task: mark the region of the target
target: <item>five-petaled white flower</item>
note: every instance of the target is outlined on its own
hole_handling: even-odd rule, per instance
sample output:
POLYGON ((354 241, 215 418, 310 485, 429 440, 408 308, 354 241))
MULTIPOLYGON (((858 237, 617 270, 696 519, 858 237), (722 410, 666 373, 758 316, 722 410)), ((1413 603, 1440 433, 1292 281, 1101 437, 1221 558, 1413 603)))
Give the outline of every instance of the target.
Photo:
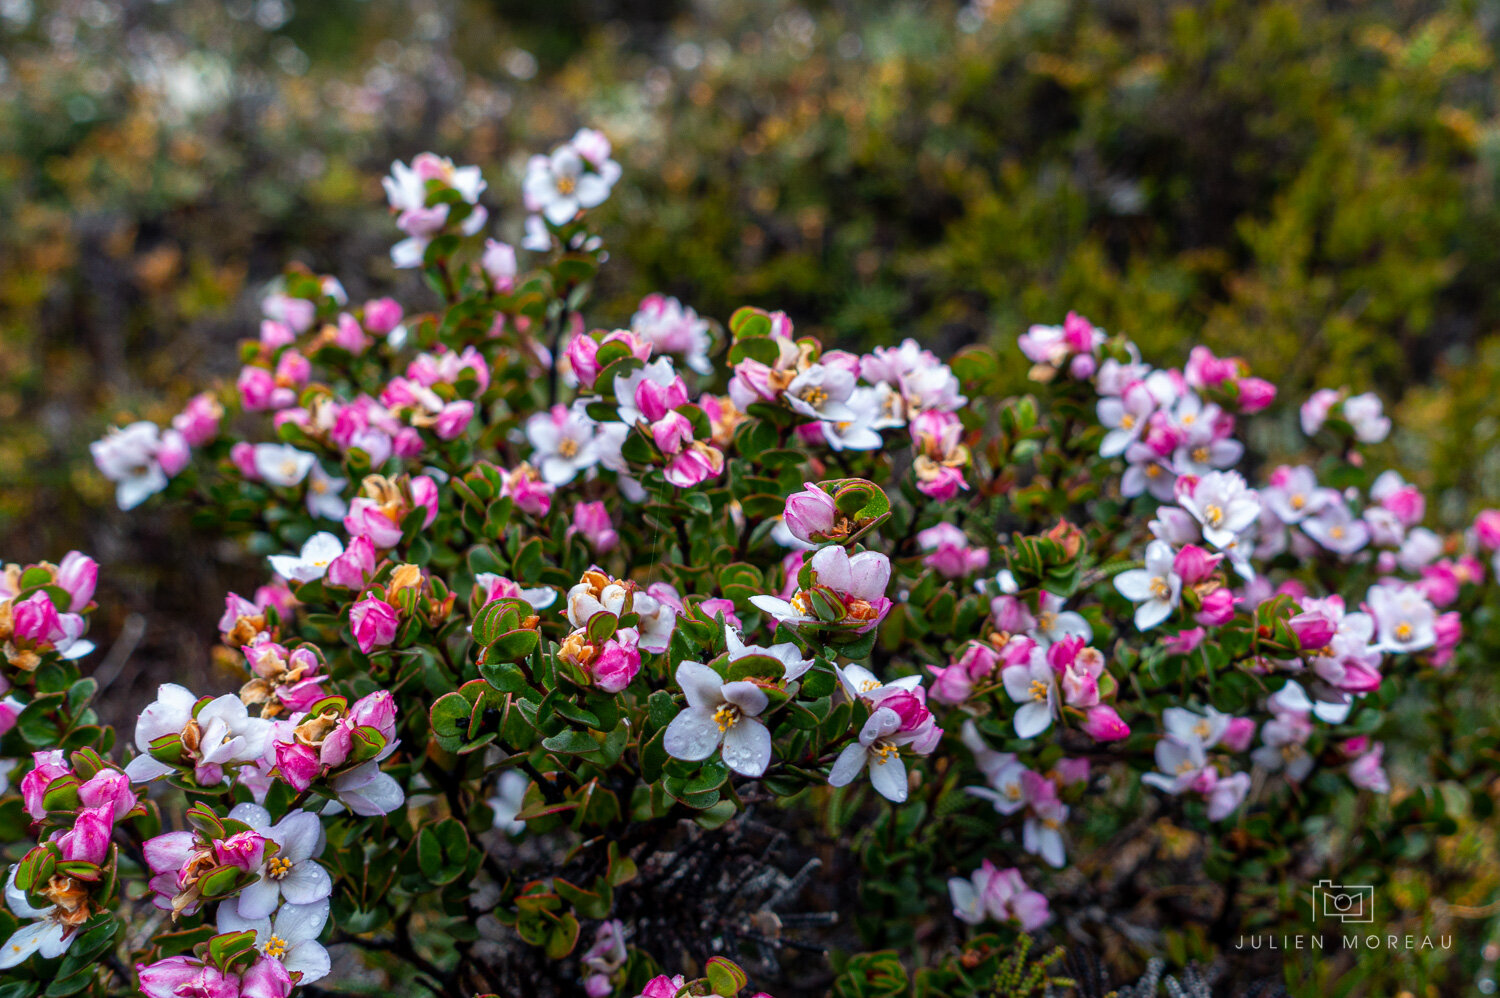
POLYGON ((885 798, 895 803, 903 803, 908 797, 908 783, 905 765, 900 756, 900 746, 911 741, 917 736, 915 732, 901 732, 902 719, 895 711, 887 707, 879 707, 867 719, 856 742, 845 747, 835 762, 829 776, 829 784, 836 787, 848 785, 868 766, 872 786, 885 798))
POLYGON ((273 825, 270 814, 263 806, 243 802, 230 811, 228 818, 244 822, 256 832, 277 844, 279 850, 262 863, 259 880, 249 885, 238 895, 237 912, 241 917, 254 919, 272 916, 284 897, 288 904, 309 905, 324 901, 331 894, 332 886, 329 874, 315 859, 322 851, 325 841, 321 820, 315 814, 299 809, 292 811, 273 825))
POLYGON ((255 946, 263 955, 280 961, 288 972, 303 974, 300 983, 304 986, 321 979, 329 973, 331 966, 329 955, 318 939, 328 919, 330 907, 327 899, 308 905, 284 904, 273 917, 247 918, 235 911, 233 905, 221 904, 218 911, 217 926, 220 933, 255 931, 255 946))
POLYGON ((768 697, 761 687, 747 680, 727 682, 714 670, 700 663, 688 661, 677 667, 676 679, 689 705, 670 722, 662 743, 670 756, 687 761, 698 761, 708 757, 722 744, 722 759, 729 768, 742 775, 756 777, 763 775, 771 759, 772 741, 769 730, 758 718, 768 705, 768 697))
POLYGON ((343 545, 336 535, 326 531, 320 531, 309 538, 303 545, 298 555, 276 555, 267 557, 275 572, 288 580, 305 583, 320 579, 324 576, 330 563, 344 553, 343 545))
POLYGON ((1048 661, 1044 650, 1038 647, 1033 650, 1028 662, 1005 667, 1002 671, 1002 682, 1007 693, 1015 703, 1020 704, 1013 719, 1017 737, 1029 738, 1039 734, 1050 727, 1057 709, 1057 691, 1056 672, 1048 661))
POLYGON ((1114 579, 1117 590, 1128 599, 1137 604, 1134 617, 1138 629, 1145 631, 1159 624, 1170 616, 1180 600, 1182 579, 1174 569, 1175 552, 1165 541, 1155 540, 1147 548, 1144 568, 1123 572, 1114 579))

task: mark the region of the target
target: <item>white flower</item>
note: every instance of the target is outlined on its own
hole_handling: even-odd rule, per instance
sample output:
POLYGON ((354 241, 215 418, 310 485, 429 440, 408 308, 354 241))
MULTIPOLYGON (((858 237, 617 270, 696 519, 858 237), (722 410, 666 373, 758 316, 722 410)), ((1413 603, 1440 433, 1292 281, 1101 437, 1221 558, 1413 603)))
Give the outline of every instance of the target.
POLYGON ((1033 812, 1023 823, 1022 847, 1031 854, 1041 856, 1044 861, 1055 868, 1061 868, 1066 862, 1065 849, 1061 829, 1069 814, 1069 808, 1054 797, 1033 803, 1033 812))
POLYGON ((525 433, 535 450, 531 462, 538 467, 544 481, 555 486, 565 485, 599 460, 594 441, 594 422, 580 409, 556 406, 549 412, 538 413, 528 418, 525 433))
POLYGON ((704 665, 691 661, 680 664, 676 673, 676 681, 683 691, 688 705, 669 723, 663 743, 668 755, 691 762, 706 759, 722 742, 722 759, 729 768, 745 776, 760 777, 771 761, 772 741, 769 731, 758 718, 768 705, 767 695, 758 685, 748 681, 725 682, 718 673, 704 665))
POLYGON ((121 429, 111 428, 103 439, 91 443, 90 450, 97 467, 105 477, 116 483, 116 502, 121 511, 131 509, 166 487, 169 479, 158 458, 161 442, 161 431, 157 425, 148 421, 138 421, 121 429))
POLYGON ((1015 703, 1020 704, 1014 717, 1014 725, 1017 737, 1030 738, 1043 732, 1051 725, 1056 709, 1057 696, 1056 673, 1048 661, 1044 650, 1038 647, 1033 650, 1028 663, 1007 666, 1002 671, 1002 682, 1007 693, 1015 703))
POLYGON ((1201 524, 1205 540, 1222 550, 1235 542, 1239 534, 1255 524, 1261 509, 1260 499, 1254 491, 1247 488, 1244 479, 1236 472, 1213 471, 1202 476, 1190 496, 1184 494, 1180 504, 1201 524))
POLYGON ((1177 707, 1168 708, 1162 713, 1168 735, 1182 741, 1197 740, 1205 749, 1213 747, 1223 736, 1233 718, 1209 706, 1202 715, 1185 708, 1177 707))
POLYGON ((885 384, 881 388, 857 387, 846 402, 852 416, 845 420, 824 420, 821 424, 825 439, 833 450, 880 450, 883 445, 883 438, 879 432, 880 425, 891 425, 886 402, 894 402, 899 413, 900 398, 885 384))
POLYGON ((272 917, 244 918, 228 904, 221 904, 218 909, 217 928, 220 933, 251 931, 255 932, 255 947, 265 956, 279 960, 290 973, 302 973, 300 984, 304 986, 324 978, 331 969, 329 955, 318 939, 328 919, 330 908, 329 902, 325 899, 309 905, 286 904, 272 917))
POLYGON ((327 531, 321 531, 312 535, 303 545, 298 555, 280 555, 268 556, 268 560, 276 573, 288 580, 305 583, 320 579, 324 576, 330 563, 344 553, 344 546, 337 536, 327 531))
POLYGON ((858 415, 847 403, 854 391, 856 378, 854 374, 845 368, 834 365, 814 364, 793 379, 785 390, 785 399, 793 410, 805 416, 834 421, 853 421, 858 415))
POLYGON ((1182 579, 1174 570, 1174 551, 1165 541, 1155 540, 1146 549, 1145 568, 1126 571, 1117 576, 1114 581, 1117 590, 1128 599, 1137 604, 1134 617, 1136 625, 1140 631, 1149 630, 1169 617, 1180 600, 1182 579))
POLYGON ((133 782, 149 782, 171 773, 174 768, 149 756, 152 742, 164 736, 183 733, 191 724, 195 730, 196 748, 185 745, 185 756, 195 762, 195 777, 201 786, 215 785, 223 781, 222 767, 226 764, 258 760, 264 755, 271 729, 271 721, 249 716, 247 708, 236 694, 227 694, 213 699, 194 714, 198 697, 182 686, 170 683, 159 686, 158 698, 142 710, 136 726, 135 741, 139 754, 126 765, 125 772, 133 782))
POLYGON ((285 899, 289 905, 310 905, 327 899, 333 890, 329 874, 316 860, 323 850, 325 842, 321 821, 317 815, 300 809, 293 810, 273 826, 270 814, 265 808, 253 803, 241 803, 231 810, 228 817, 243 822, 279 847, 275 854, 264 861, 259 872, 260 879, 246 887, 238 896, 237 911, 242 918, 256 919, 270 916, 285 899))
POLYGON ((402 805, 405 799, 404 791, 394 778, 380 770, 377 761, 371 760, 333 778, 331 784, 340 802, 355 814, 368 817, 388 814, 402 805))
POLYGON ((572 145, 565 143, 554 151, 550 157, 537 155, 531 158, 523 184, 523 197, 528 210, 541 212, 552 225, 561 226, 571 221, 582 210, 594 207, 605 201, 619 172, 619 166, 608 160, 604 163, 605 171, 596 173, 586 169, 586 162, 572 145))
POLYGON ((1141 777, 1142 782, 1174 795, 1180 794, 1192 786, 1207 765, 1203 741, 1195 737, 1182 738, 1170 733, 1155 744, 1155 759, 1159 772, 1146 773, 1141 777))
POLYGON ((745 645, 737 632, 732 626, 726 625, 725 631, 729 660, 732 662, 748 656, 766 656, 776 659, 783 665, 785 682, 791 682, 800 678, 812 668, 813 658, 803 658, 800 647, 792 642, 779 643, 768 646, 745 645))
POLYGON ((12 866, 5 890, 6 901, 12 912, 20 918, 33 920, 32 924, 19 927, 0 947, 0 969, 8 969, 16 966, 38 953, 45 959, 53 959, 64 954, 76 937, 62 921, 64 913, 59 907, 35 908, 29 904, 24 893, 16 885, 16 878, 19 868, 18 864, 12 866))
POLYGON ((349 484, 347 479, 334 477, 326 473, 320 464, 313 463, 309 477, 306 498, 306 507, 310 515, 337 521, 341 521, 347 511, 348 505, 341 492, 349 484))
POLYGON ((1365 546, 1370 538, 1370 529, 1365 522, 1354 517, 1338 495, 1325 493, 1325 502, 1319 512, 1301 523, 1302 531, 1325 549, 1341 555, 1351 555, 1365 546))
POLYGON ((1366 603, 1377 624, 1378 634, 1377 648, 1382 651, 1408 653, 1429 648, 1436 643, 1436 610, 1419 590, 1410 586, 1378 585, 1370 588, 1366 597, 1366 603))
POLYGON ((1356 439, 1363 443, 1371 444, 1383 441, 1389 433, 1392 425, 1391 420, 1383 415, 1382 404, 1378 396, 1371 392, 1347 398, 1343 404, 1343 414, 1353 428, 1356 439))
POLYGON ((262 480, 274 486, 290 487, 300 484, 316 463, 316 458, 310 453, 302 451, 288 444, 261 443, 255 446, 253 452, 254 467, 262 480))
MULTIPOLYGON (((1092 629, 1085 618, 1077 612, 1063 610, 1065 599, 1050 592, 1041 591, 1038 600, 1039 610, 1036 616, 1036 625, 1030 635, 1039 646, 1045 648, 1070 636, 1080 637, 1086 644, 1092 640, 1092 629)), ((1001 585, 1002 592, 1016 592, 1014 579, 1011 575, 1009 589, 1002 580, 1001 585)))
POLYGON ((901 732, 901 718, 895 711, 885 707, 879 707, 867 719, 856 742, 845 747, 835 762, 829 776, 829 784, 836 787, 848 785, 868 767, 872 786, 885 798, 895 803, 903 803, 908 797, 908 783, 905 765, 900 756, 900 746, 914 740, 915 732, 901 732))
POLYGON ((529 778, 517 771, 513 769, 502 772, 497 782, 495 795, 486 800, 493 812, 492 827, 512 836, 520 835, 526 828, 526 823, 515 819, 524 806, 524 798, 530 784, 529 778))
POLYGON ((1096 406, 1100 423, 1109 430, 1101 443, 1099 452, 1102 457, 1112 457, 1120 455, 1139 438, 1155 408, 1155 400, 1143 382, 1134 382, 1126 388, 1123 395, 1117 398, 1102 398, 1096 406))

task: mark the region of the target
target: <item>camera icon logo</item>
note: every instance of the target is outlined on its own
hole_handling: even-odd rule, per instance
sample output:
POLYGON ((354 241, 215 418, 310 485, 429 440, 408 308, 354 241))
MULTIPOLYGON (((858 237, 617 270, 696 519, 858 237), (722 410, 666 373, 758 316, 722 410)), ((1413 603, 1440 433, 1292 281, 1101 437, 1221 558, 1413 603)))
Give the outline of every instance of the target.
POLYGON ((1371 923, 1374 918, 1374 885, 1339 885, 1325 879, 1312 886, 1312 899, 1313 913, 1315 918, 1337 919, 1345 923, 1371 923))

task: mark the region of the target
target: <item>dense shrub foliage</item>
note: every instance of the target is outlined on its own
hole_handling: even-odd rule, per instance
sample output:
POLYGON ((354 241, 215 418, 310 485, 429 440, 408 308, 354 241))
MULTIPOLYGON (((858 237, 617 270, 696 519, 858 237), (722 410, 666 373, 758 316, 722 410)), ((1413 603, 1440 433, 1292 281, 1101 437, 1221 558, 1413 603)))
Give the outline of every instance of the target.
POLYGON ((8 796, 0 808, 10 852, 0 994, 288 995, 299 989, 648 996, 691 994, 983 995, 1032 993, 1061 978, 1057 953, 1030 959, 1031 933, 1189 959, 1227 958, 1273 978, 1277 967, 1232 954, 1244 933, 1306 931, 1314 881, 1375 886, 1388 930, 1418 940, 1397 954, 1335 953, 1311 973, 1439 985, 1480 971, 1482 953, 1462 921, 1464 861, 1440 842, 1492 807, 1494 698, 1476 676, 1491 649, 1500 512, 1487 510, 1456 534, 1429 529, 1425 494, 1369 455, 1392 431, 1377 395, 1323 387, 1299 405, 1304 454, 1281 465, 1246 450, 1245 430, 1278 393, 1245 362, 1196 346, 1181 367, 1154 367, 1134 342, 1074 312, 998 346, 973 346, 945 361, 911 339, 858 353, 827 347, 781 312, 742 306, 720 324, 675 298, 648 294, 621 328, 595 328, 589 294, 610 257, 594 215, 624 181, 605 135, 589 129, 527 164, 518 198, 493 200, 482 172, 427 153, 394 165, 383 186, 399 236, 389 260, 427 285, 421 296, 352 300, 341 280, 293 266, 262 300, 258 335, 240 343, 238 372, 162 421, 121 421, 91 446, 119 507, 149 518, 172 504, 266 558, 259 588, 225 595, 215 659, 239 675, 232 687, 199 670, 173 677, 133 714, 126 746, 100 720, 87 655, 99 566, 85 554, 7 569, 1 582, 8 796), (521 247, 490 238, 489 204, 510 204, 521 247))

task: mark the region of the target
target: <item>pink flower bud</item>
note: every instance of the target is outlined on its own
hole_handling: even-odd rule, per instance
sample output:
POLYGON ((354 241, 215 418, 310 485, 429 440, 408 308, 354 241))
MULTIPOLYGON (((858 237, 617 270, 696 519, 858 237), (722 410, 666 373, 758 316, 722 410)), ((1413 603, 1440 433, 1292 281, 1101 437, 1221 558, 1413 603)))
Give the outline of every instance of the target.
POLYGON ((917 489, 936 501, 947 502, 956 497, 959 491, 969 489, 961 469, 941 465, 931 477, 918 478, 917 489))
POLYGON ((174 477, 185 468, 191 457, 191 450, 185 437, 177 429, 167 429, 161 435, 156 457, 163 471, 169 478, 174 477))
POLYGON ((77 861, 102 865, 108 856, 113 823, 111 807, 106 806, 86 808, 79 812, 73 828, 61 836, 58 842, 64 860, 77 861))
POLYGON ((30 644, 39 644, 55 640, 63 634, 62 624, 56 609, 46 593, 39 590, 26 599, 12 605, 13 623, 13 637, 18 641, 30 644))
POLYGON ((1090 774, 1090 764, 1088 759, 1082 758, 1063 758, 1058 761, 1054 768, 1054 772, 1059 782, 1064 785, 1086 782, 1090 774))
POLYGON ((1230 720, 1220 741, 1229 750, 1233 752, 1242 752, 1248 749, 1255 735, 1256 725, 1253 719, 1246 717, 1238 717, 1230 720))
POLYGON ((275 407, 277 386, 274 374, 270 370, 251 365, 243 368, 237 380, 237 386, 243 408, 248 411, 262 411, 275 407))
POLYGON ((599 344, 592 336, 583 334, 572 337, 565 351, 566 360, 582 388, 589 389, 593 387, 598 375, 599 367, 596 360, 599 344))
POLYGON ((460 400, 446 404, 438 416, 433 428, 440 440, 452 440, 463 434, 474 415, 474 402, 466 400, 460 400))
POLYGON ((1500 548, 1500 509, 1489 509, 1480 512, 1475 518, 1474 523, 1475 536, 1483 549, 1492 551, 1500 548))
POLYGON ((375 572, 376 562, 375 547, 368 536, 355 536, 342 554, 330 562, 325 577, 325 583, 338 587, 357 590, 362 588, 375 572))
POLYGON ((261 321, 260 332, 260 343, 269 351, 274 351, 294 342, 296 334, 286 323, 270 319, 265 319, 261 321))
POLYGON ((224 409, 211 393, 203 392, 190 399, 183 411, 173 418, 172 426, 181 433, 190 446, 200 446, 212 440, 217 434, 224 409))
POLYGON ((225 839, 213 843, 214 853, 220 864, 233 866, 246 871, 258 870, 264 857, 265 847, 265 838, 253 831, 244 831, 232 835, 225 839))
POLYGON ((694 444, 675 456, 664 471, 664 476, 669 483, 679 488, 689 488, 722 474, 724 469, 724 459, 721 450, 696 440, 694 444))
POLYGON ((62 560, 55 574, 55 583, 70 595, 68 610, 76 612, 83 609, 91 600, 95 590, 98 573, 98 565, 93 559, 77 551, 70 551, 62 560))
POLYGON ((1173 562, 1173 570, 1179 575, 1184 586, 1193 586, 1207 579, 1215 570, 1222 559, 1223 555, 1212 555, 1202 548, 1189 543, 1177 552, 1173 562))
POLYGON ((973 690, 973 684, 967 669, 957 663, 946 667, 928 666, 929 671, 933 673, 934 678, 929 690, 931 697, 944 705, 956 706, 966 702, 973 690))
POLYGON ((1250 377, 1240 379, 1237 383, 1239 410, 1242 414, 1252 414, 1263 410, 1273 403, 1277 394, 1276 387, 1263 379, 1250 377))
MULTIPOLYGON (((147 998, 178 998, 187 994, 199 998, 249 998, 249 994, 236 984, 234 976, 226 974, 215 966, 186 955, 178 955, 147 964, 136 965, 141 994, 147 998)), ((259 963, 278 963, 278 961, 262 959, 259 963)), ((254 996, 254 998, 274 998, 268 994, 254 996)))
POLYGON ((1195 622, 1208 627, 1222 626, 1233 619, 1235 606, 1239 601, 1228 588, 1222 587, 1202 597, 1202 610, 1195 615, 1195 622))
POLYGON ((626 687, 640 671, 641 657, 635 640, 631 640, 632 627, 616 631, 616 638, 609 640, 591 665, 592 678, 596 687, 607 693, 618 693, 626 687))
POLYGON ((619 540, 618 533, 613 529, 612 522, 605 505, 602 501, 587 503, 580 501, 574 507, 572 524, 568 532, 582 535, 597 554, 603 554, 616 546, 619 540))
POLYGON ((426 514, 423 523, 424 528, 432 525, 438 513, 439 505, 439 493, 437 484, 430 476, 422 475, 411 479, 411 489, 414 505, 425 508, 426 514))
POLYGON ((393 330, 402 322, 403 310, 400 304, 390 298, 381 298, 367 302, 364 307, 364 325, 372 334, 383 335, 393 330))
POLYGON ((399 623, 396 612, 390 605, 379 599, 369 597, 353 605, 349 612, 350 626, 358 645, 363 653, 368 654, 376 648, 390 645, 395 638, 399 623))
POLYGON ((1333 620, 1318 612, 1305 612, 1289 618, 1288 625, 1298 640, 1300 649, 1311 651, 1317 651, 1325 648, 1337 632, 1337 626, 1333 620))
POLYGON ((395 728, 397 709, 392 694, 385 690, 379 690, 362 698, 351 707, 348 718, 354 725, 372 728, 376 730, 389 742, 395 738, 395 728))
POLYGON ((346 311, 337 317, 334 335, 331 340, 332 344, 356 356, 360 355, 369 347, 370 343, 357 319, 346 311))
POLYGON ((1206 635, 1206 631, 1202 627, 1183 630, 1163 640, 1163 646, 1171 653, 1181 655, 1191 654, 1201 643, 1206 635))
POLYGON ((1089 708, 1082 729, 1097 741, 1103 742, 1121 740, 1128 737, 1130 733, 1129 727, 1119 716, 1113 707, 1106 704, 1098 704, 1089 708))
POLYGON ((694 435, 691 421, 678 412, 671 411, 653 422, 650 428, 653 441, 664 454, 677 454, 693 441, 694 435))
POLYGON ((231 446, 230 457, 231 461, 244 479, 251 481, 259 481, 259 473, 256 467, 255 458, 255 446, 249 442, 241 441, 231 446))
POLYGON ((109 807, 112 821, 119 821, 138 804, 138 795, 131 787, 130 779, 120 770, 106 768, 101 770, 79 788, 79 799, 85 807, 109 807))
POLYGON ((282 780, 299 793, 306 790, 322 770, 317 750, 309 746, 285 742, 277 742, 274 751, 275 764, 282 780))
POLYGON ((667 413, 688 402, 686 386, 679 375, 666 385, 661 385, 649 379, 644 380, 636 387, 635 398, 636 406, 649 422, 654 422, 663 418, 667 413))
POLYGON ((804 483, 804 490, 790 495, 786 499, 783 515, 785 525, 793 536, 806 543, 815 543, 825 539, 834 528, 837 520, 837 508, 833 497, 813 483, 804 483))
POLYGON ((61 750, 33 752, 34 768, 22 778, 20 785, 25 809, 34 820, 41 820, 47 812, 42 799, 48 787, 56 779, 71 774, 72 770, 68 765, 61 750))
MULTIPOLYGON (((261 957, 243 974, 239 990, 238 998, 289 998, 293 989, 293 983, 288 970, 280 960, 269 957, 261 957)), ((232 994, 226 993, 222 998, 234 998, 232 994)), ((209 995, 208 998, 221 998, 216 995, 209 995)))

